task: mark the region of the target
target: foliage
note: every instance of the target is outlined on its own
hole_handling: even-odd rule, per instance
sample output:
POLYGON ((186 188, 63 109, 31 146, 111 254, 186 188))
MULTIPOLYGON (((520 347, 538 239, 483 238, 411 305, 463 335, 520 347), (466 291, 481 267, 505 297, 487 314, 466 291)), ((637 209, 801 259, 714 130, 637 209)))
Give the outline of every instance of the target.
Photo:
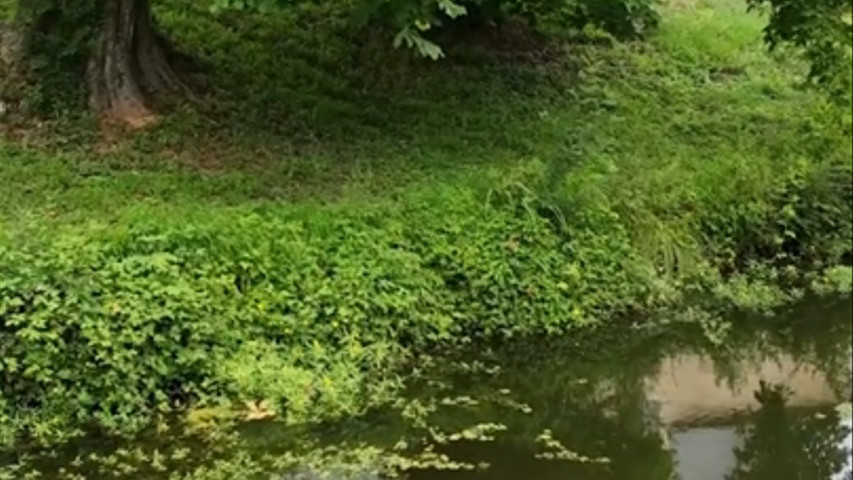
POLYGON ((827 270, 824 274, 813 281, 812 290, 820 294, 832 294, 839 292, 846 294, 853 292, 853 269, 849 266, 844 265, 831 268, 827 270))
POLYGON ((19 26, 23 32, 23 53, 28 85, 23 94, 22 103, 31 114, 55 117, 79 115, 80 110, 85 108, 85 83, 83 79, 91 43, 94 37, 95 27, 101 20, 94 1, 78 0, 68 2, 44 1, 18 2, 15 23, 28 25, 27 29, 19 26))
POLYGON ((670 308, 697 297, 762 310, 778 305, 816 277, 843 286, 843 267, 851 261, 851 144, 841 108, 790 83, 800 64, 767 58, 759 41, 763 21, 728 3, 667 10, 658 33, 647 44, 580 45, 551 63, 509 60, 462 46, 444 68, 394 59, 373 45, 352 43, 343 7, 305 6, 280 16, 234 15, 219 17, 165 1, 157 13, 168 33, 211 66, 211 96, 217 101, 206 110, 181 112, 137 137, 96 137, 81 123, 46 124, 49 143, 37 131, 0 140, 0 222, 0 438, 7 444, 28 440, 53 443, 93 426, 111 431, 136 432, 159 414, 189 408, 233 408, 266 401, 276 417, 292 423, 355 415, 387 400, 399 386, 399 366, 412 351, 494 338, 567 332, 625 315, 670 308))
POLYGON ((139 224, 123 232, 101 227, 54 242, 48 236, 21 250, 14 238, 6 238, 2 254, 2 285, 4 416, 42 441, 59 436, 78 422, 94 421, 109 430, 134 430, 147 415, 198 402, 203 406, 232 391, 234 400, 268 400, 286 417, 301 421, 321 411, 324 417, 353 413, 376 397, 382 384, 365 379, 386 374, 391 352, 381 344, 421 347, 464 335, 561 330, 619 305, 604 303, 608 295, 583 297, 582 292, 596 283, 626 283, 614 293, 631 286, 608 265, 584 279, 576 270, 566 268, 559 241, 543 219, 490 209, 471 215, 482 208, 473 197, 461 198, 454 205, 411 207, 384 221, 381 213, 366 211, 318 220, 280 217, 276 212, 254 213, 245 210, 191 227, 139 224), (415 220, 412 224, 398 222, 397 217, 415 220))
MULTIPOLYGON (((595 27, 624 38, 635 37, 656 23, 657 16, 653 9, 655 0, 404 0, 364 0, 356 4, 354 14, 361 25, 371 21, 392 26, 397 31, 393 41, 394 48, 404 45, 415 50, 422 56, 435 60, 445 55, 442 48, 429 38, 434 31, 452 25, 467 28, 471 25, 501 24, 512 18, 522 18, 542 33, 562 35, 571 30, 578 32, 587 27, 595 27)), ((265 13, 273 11, 280 0, 213 0, 212 9, 216 12, 231 9, 253 8, 265 13)))
POLYGON ((636 37, 657 22, 657 16, 653 9, 654 0, 480 0, 455 2, 451 0, 420 0, 405 2, 386 0, 367 0, 358 13, 365 19, 372 18, 388 22, 399 30, 394 41, 394 47, 405 45, 414 49, 421 55, 435 60, 443 56, 443 49, 427 38, 431 32, 447 25, 471 24, 502 24, 513 18, 521 18, 537 31, 554 37, 565 36, 573 32, 577 35, 589 27, 601 29, 606 32, 622 38, 636 37))
POLYGON ((758 9, 767 8, 770 12, 770 21, 765 31, 765 36, 769 44, 774 47, 783 42, 789 42, 802 49, 811 63, 810 77, 829 86, 833 94, 842 96, 850 101, 849 91, 853 77, 851 70, 853 55, 853 1, 847 0, 748 0, 750 7, 758 9))
POLYGON ((17 3, 13 0, 0 0, 0 22, 8 22, 14 19, 17 11, 17 3))

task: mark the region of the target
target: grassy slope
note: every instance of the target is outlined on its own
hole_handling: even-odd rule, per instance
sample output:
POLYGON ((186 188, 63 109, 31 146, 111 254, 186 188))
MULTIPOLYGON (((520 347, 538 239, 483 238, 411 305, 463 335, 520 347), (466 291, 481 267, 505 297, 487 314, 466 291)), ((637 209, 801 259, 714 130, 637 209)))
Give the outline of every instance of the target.
POLYGON ((472 45, 449 50, 449 61, 435 64, 388 52, 384 36, 357 42, 336 7, 296 9, 281 16, 216 18, 195 7, 162 5, 158 15, 181 45, 201 57, 209 70, 211 101, 201 108, 176 111, 154 129, 131 137, 98 138, 73 119, 46 126, 47 135, 17 130, 0 143, 0 166, 3 273, 0 313, 17 322, 5 372, 18 380, 0 398, 0 437, 24 428, 47 439, 92 416, 108 427, 134 427, 151 405, 166 406, 165 390, 237 398, 274 398, 294 420, 355 412, 363 401, 362 372, 380 369, 396 345, 417 346, 458 335, 560 331, 629 310, 646 310, 678 302, 685 291, 709 289, 739 303, 773 303, 775 290, 725 287, 719 276, 749 270, 778 281, 788 265, 816 271, 840 263, 850 244, 850 118, 815 92, 800 89, 801 67, 766 55, 760 37, 761 19, 744 14, 739 2, 719 1, 666 7, 662 29, 646 44, 571 47, 563 53, 517 53, 528 40, 515 37, 515 48, 496 54, 472 45), (35 410, 22 407, 33 394, 39 399, 35 410), (332 381, 318 383, 318 370, 332 381))
POLYGON ((829 109, 816 94, 795 89, 802 69, 768 59, 760 42, 761 19, 743 14, 739 2, 716 2, 716 7, 672 8, 651 44, 611 48, 574 48, 550 62, 533 59, 506 61, 512 54, 494 56, 475 46, 452 51, 447 62, 434 64, 387 51, 382 38, 354 46, 347 23, 332 11, 289 12, 284 18, 214 18, 200 8, 186 13, 177 7, 160 13, 181 45, 201 56, 209 71, 214 97, 204 113, 185 111, 169 116, 157 129, 131 138, 97 139, 77 123, 53 126, 65 135, 52 139, 62 153, 45 158, 28 152, 31 161, 5 162, 2 172, 8 199, 3 215, 41 212, 71 220, 120 214, 116 204, 138 207, 141 200, 174 206, 213 202, 229 204, 274 200, 370 200, 396 194, 410 182, 428 187, 444 177, 465 186, 487 171, 504 170, 532 158, 567 169, 605 159, 621 168, 663 171, 684 164, 690 172, 706 158, 726 160, 735 156, 766 158, 780 152, 803 153, 801 130, 810 129, 829 136, 824 120, 837 124, 839 112, 829 109), (576 66, 584 61, 583 81, 577 82, 576 66))
POLYGON ((504 171, 533 158, 563 170, 611 163, 619 168, 618 178, 660 183, 662 174, 696 174, 697 169, 720 170, 716 163, 735 165, 743 158, 770 159, 800 155, 818 158, 802 144, 805 134, 829 136, 826 153, 840 153, 843 127, 830 131, 841 115, 813 93, 796 89, 802 69, 767 58, 760 42, 761 19, 743 14, 739 2, 715 2, 717 6, 671 8, 652 44, 608 48, 576 47, 549 63, 534 59, 506 61, 512 54, 493 56, 474 46, 451 52, 448 62, 433 64, 386 51, 382 38, 354 46, 347 23, 332 11, 289 12, 284 18, 215 18, 200 10, 184 12, 177 8, 160 13, 182 45, 201 56, 209 70, 214 98, 204 113, 185 111, 169 116, 158 128, 132 138, 97 139, 78 123, 52 126, 63 136, 52 138, 52 156, 20 151, 7 142, 5 155, 22 154, 22 160, 3 164, 4 215, 14 227, 16 216, 47 214, 64 222, 82 219, 108 219, 139 208, 167 208, 300 200, 370 201, 400 194, 401 185, 427 189, 444 178, 458 185, 476 185, 484 172, 504 171), (584 63, 581 81, 576 80, 578 63, 584 63))

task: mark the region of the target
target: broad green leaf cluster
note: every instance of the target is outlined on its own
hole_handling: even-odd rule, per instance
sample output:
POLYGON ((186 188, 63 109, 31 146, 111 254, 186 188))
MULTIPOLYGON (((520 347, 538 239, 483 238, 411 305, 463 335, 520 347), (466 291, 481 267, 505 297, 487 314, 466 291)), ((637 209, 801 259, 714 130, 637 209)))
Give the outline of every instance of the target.
POLYGON ((853 0, 748 0, 750 8, 769 11, 769 23, 765 31, 766 40, 772 48, 785 43, 792 44, 802 50, 811 64, 810 76, 815 80, 827 86, 833 94, 850 101, 849 92, 852 81, 851 64, 853 60, 853 0))
MULTIPOLYGON (((514 19, 522 19, 540 34, 561 37, 576 35, 590 27, 624 38, 636 37, 654 25, 658 19, 654 9, 655 0, 364 0, 353 7, 353 15, 361 24, 374 23, 389 25, 397 31, 392 40, 395 47, 406 46, 424 57, 436 60, 445 55, 438 37, 447 30, 470 29, 484 25, 497 26, 514 19)), ((271 12, 281 0, 215 0, 211 8, 218 13, 231 9, 240 10, 251 8, 264 12, 271 12)))

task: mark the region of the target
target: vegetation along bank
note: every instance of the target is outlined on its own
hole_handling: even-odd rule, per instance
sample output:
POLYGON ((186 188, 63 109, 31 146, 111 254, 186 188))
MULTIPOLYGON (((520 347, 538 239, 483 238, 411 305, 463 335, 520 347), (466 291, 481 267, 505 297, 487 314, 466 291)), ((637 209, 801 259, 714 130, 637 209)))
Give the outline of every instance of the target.
MULTIPOLYGON (((358 9, 346 1, 290 5, 164 0, 151 3, 158 48, 182 74, 179 83, 151 75, 142 58, 129 67, 139 78, 139 98, 123 97, 104 68, 92 74, 91 57, 110 65, 109 41, 88 26, 109 24, 110 12, 93 22, 50 7, 54 21, 12 42, 22 7, 6 0, 0 148, 0 444, 7 446, 57 444, 88 430, 135 434, 171 413, 258 408, 289 424, 353 417, 394 399, 405 382, 408 359, 437 347, 534 335, 565 335, 607 323, 631 323, 648 315, 698 323, 712 333, 724 330, 720 314, 733 308, 766 312, 808 293, 850 292, 853 203, 850 99, 848 45, 825 31, 791 28, 791 19, 773 3, 726 0, 672 1, 653 6, 643 0, 600 2, 614 9, 597 11, 589 2, 497 2, 493 12, 487 3, 423 2, 398 15, 389 1, 358 9), (157 78, 183 102, 153 100, 157 78), (79 30, 80 46, 66 42, 79 30), (353 9, 368 12, 353 23, 353 9)), ((848 1, 824 6, 849 30, 848 1)))

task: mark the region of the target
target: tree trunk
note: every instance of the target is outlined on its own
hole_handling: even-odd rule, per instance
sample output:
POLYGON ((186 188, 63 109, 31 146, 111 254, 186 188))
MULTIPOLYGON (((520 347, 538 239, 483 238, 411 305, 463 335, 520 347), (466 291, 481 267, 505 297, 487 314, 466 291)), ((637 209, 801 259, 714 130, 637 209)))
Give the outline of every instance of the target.
POLYGON ((23 36, 19 27, 12 22, 6 22, 0 21, 0 79, 6 80, 13 76, 18 77, 21 72, 21 59, 23 52, 23 36))
POLYGON ((3 75, 0 78, 6 78, 7 75, 16 68, 18 54, 21 43, 20 36, 13 26, 0 20, 0 71, 3 75))
POLYGON ((10 113, 16 109, 19 102, 24 77, 21 58, 22 54, 23 37, 19 29, 11 22, 6 23, 0 20, 0 121, 4 120, 10 113))
POLYGON ((154 100, 165 95, 189 94, 189 89, 175 68, 176 54, 169 44, 155 32, 148 0, 105 0, 101 31, 91 54, 87 69, 90 108, 101 114, 106 120, 119 122, 132 127, 142 127, 156 119, 154 112, 154 100))

